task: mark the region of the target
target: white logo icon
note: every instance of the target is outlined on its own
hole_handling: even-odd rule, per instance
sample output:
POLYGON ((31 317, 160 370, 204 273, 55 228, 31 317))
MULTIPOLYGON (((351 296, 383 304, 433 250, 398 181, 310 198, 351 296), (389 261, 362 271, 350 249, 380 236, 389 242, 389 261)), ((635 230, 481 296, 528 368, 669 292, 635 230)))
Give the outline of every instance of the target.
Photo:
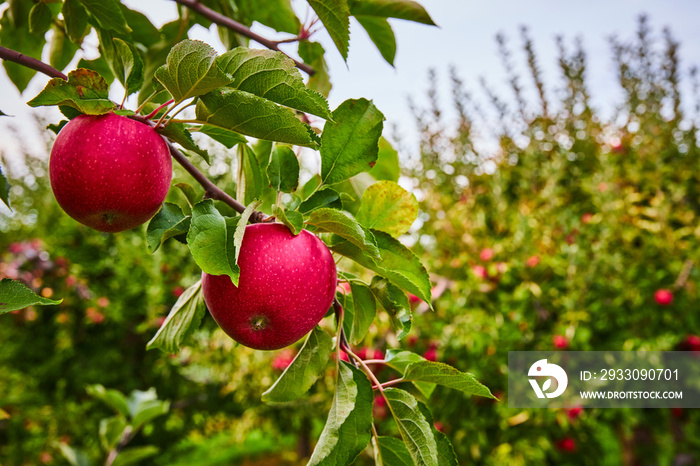
POLYGON ((530 368, 528 374, 529 377, 549 377, 544 383, 541 389, 536 379, 530 378, 529 381, 535 392, 538 398, 554 398, 560 396, 565 390, 568 384, 568 377, 565 371, 558 365, 552 363, 548 363, 545 358, 534 363, 530 368), (557 386, 556 390, 550 393, 546 393, 550 387, 552 382, 552 378, 556 380, 557 386))

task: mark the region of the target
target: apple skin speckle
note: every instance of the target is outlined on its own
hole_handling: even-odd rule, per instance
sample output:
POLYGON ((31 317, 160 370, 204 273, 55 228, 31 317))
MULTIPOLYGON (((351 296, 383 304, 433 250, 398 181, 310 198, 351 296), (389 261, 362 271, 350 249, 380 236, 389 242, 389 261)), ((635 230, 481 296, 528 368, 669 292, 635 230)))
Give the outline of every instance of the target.
POLYGON ((235 287, 227 275, 215 276, 203 272, 202 286, 205 303, 217 324, 232 338, 244 346, 261 350, 274 350, 291 345, 312 330, 325 315, 332 304, 337 283, 337 271, 332 255, 320 238, 305 230, 295 237, 285 225, 277 223, 262 223, 247 226, 241 247, 238 263, 240 270, 239 286, 235 287))
POLYGON ((51 186, 57 201, 61 207, 70 217, 87 226, 103 232, 117 232, 134 228, 148 221, 160 208, 169 190, 172 174, 172 164, 168 148, 160 135, 147 125, 125 117, 109 113, 104 115, 80 115, 65 125, 59 133, 52 148, 49 165, 51 186))

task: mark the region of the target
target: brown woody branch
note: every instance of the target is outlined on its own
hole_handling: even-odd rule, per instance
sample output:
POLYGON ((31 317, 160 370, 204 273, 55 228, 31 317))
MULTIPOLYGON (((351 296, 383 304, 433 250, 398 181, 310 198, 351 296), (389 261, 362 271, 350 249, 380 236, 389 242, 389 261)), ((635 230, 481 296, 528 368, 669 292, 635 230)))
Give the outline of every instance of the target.
MULTIPOLYGON (((172 0, 203 16, 218 25, 222 26, 257 42, 269 49, 285 53, 280 50, 277 42, 268 39, 254 32, 246 26, 209 8, 198 0, 172 0)), ((310 66, 291 57, 288 58, 292 59, 297 67, 310 75, 314 74, 315 70, 310 66)))
POLYGON ((60 71, 45 63, 16 51, 0 46, 0 59, 11 61, 17 63, 26 67, 42 73, 50 77, 55 77, 67 80, 67 76, 60 71))

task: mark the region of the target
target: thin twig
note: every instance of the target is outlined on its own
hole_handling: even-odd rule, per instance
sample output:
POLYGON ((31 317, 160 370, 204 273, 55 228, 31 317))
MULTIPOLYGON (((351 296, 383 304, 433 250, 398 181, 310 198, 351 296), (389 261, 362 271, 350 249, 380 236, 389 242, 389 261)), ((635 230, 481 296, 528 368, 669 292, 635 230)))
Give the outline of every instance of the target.
MULTIPOLYGON (((279 51, 283 53, 278 46, 276 42, 259 35, 246 26, 209 8, 198 0, 172 0, 178 3, 205 17, 216 24, 222 26, 251 39, 272 50, 279 51)), ((315 70, 310 66, 291 57, 297 67, 310 75, 314 74, 315 70)))
POLYGON ((55 77, 67 80, 67 76, 60 71, 45 63, 16 51, 0 46, 0 59, 11 61, 42 73, 50 77, 55 77))

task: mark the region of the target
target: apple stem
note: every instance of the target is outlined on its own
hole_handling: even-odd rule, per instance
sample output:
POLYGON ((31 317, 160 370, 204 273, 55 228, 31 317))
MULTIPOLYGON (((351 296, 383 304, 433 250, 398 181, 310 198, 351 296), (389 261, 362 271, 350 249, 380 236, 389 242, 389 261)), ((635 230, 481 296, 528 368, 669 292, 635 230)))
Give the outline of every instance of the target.
POLYGON ((153 119, 157 114, 160 110, 174 102, 174 99, 170 99, 170 100, 156 108, 156 109, 147 116, 145 118, 149 120, 153 119))

